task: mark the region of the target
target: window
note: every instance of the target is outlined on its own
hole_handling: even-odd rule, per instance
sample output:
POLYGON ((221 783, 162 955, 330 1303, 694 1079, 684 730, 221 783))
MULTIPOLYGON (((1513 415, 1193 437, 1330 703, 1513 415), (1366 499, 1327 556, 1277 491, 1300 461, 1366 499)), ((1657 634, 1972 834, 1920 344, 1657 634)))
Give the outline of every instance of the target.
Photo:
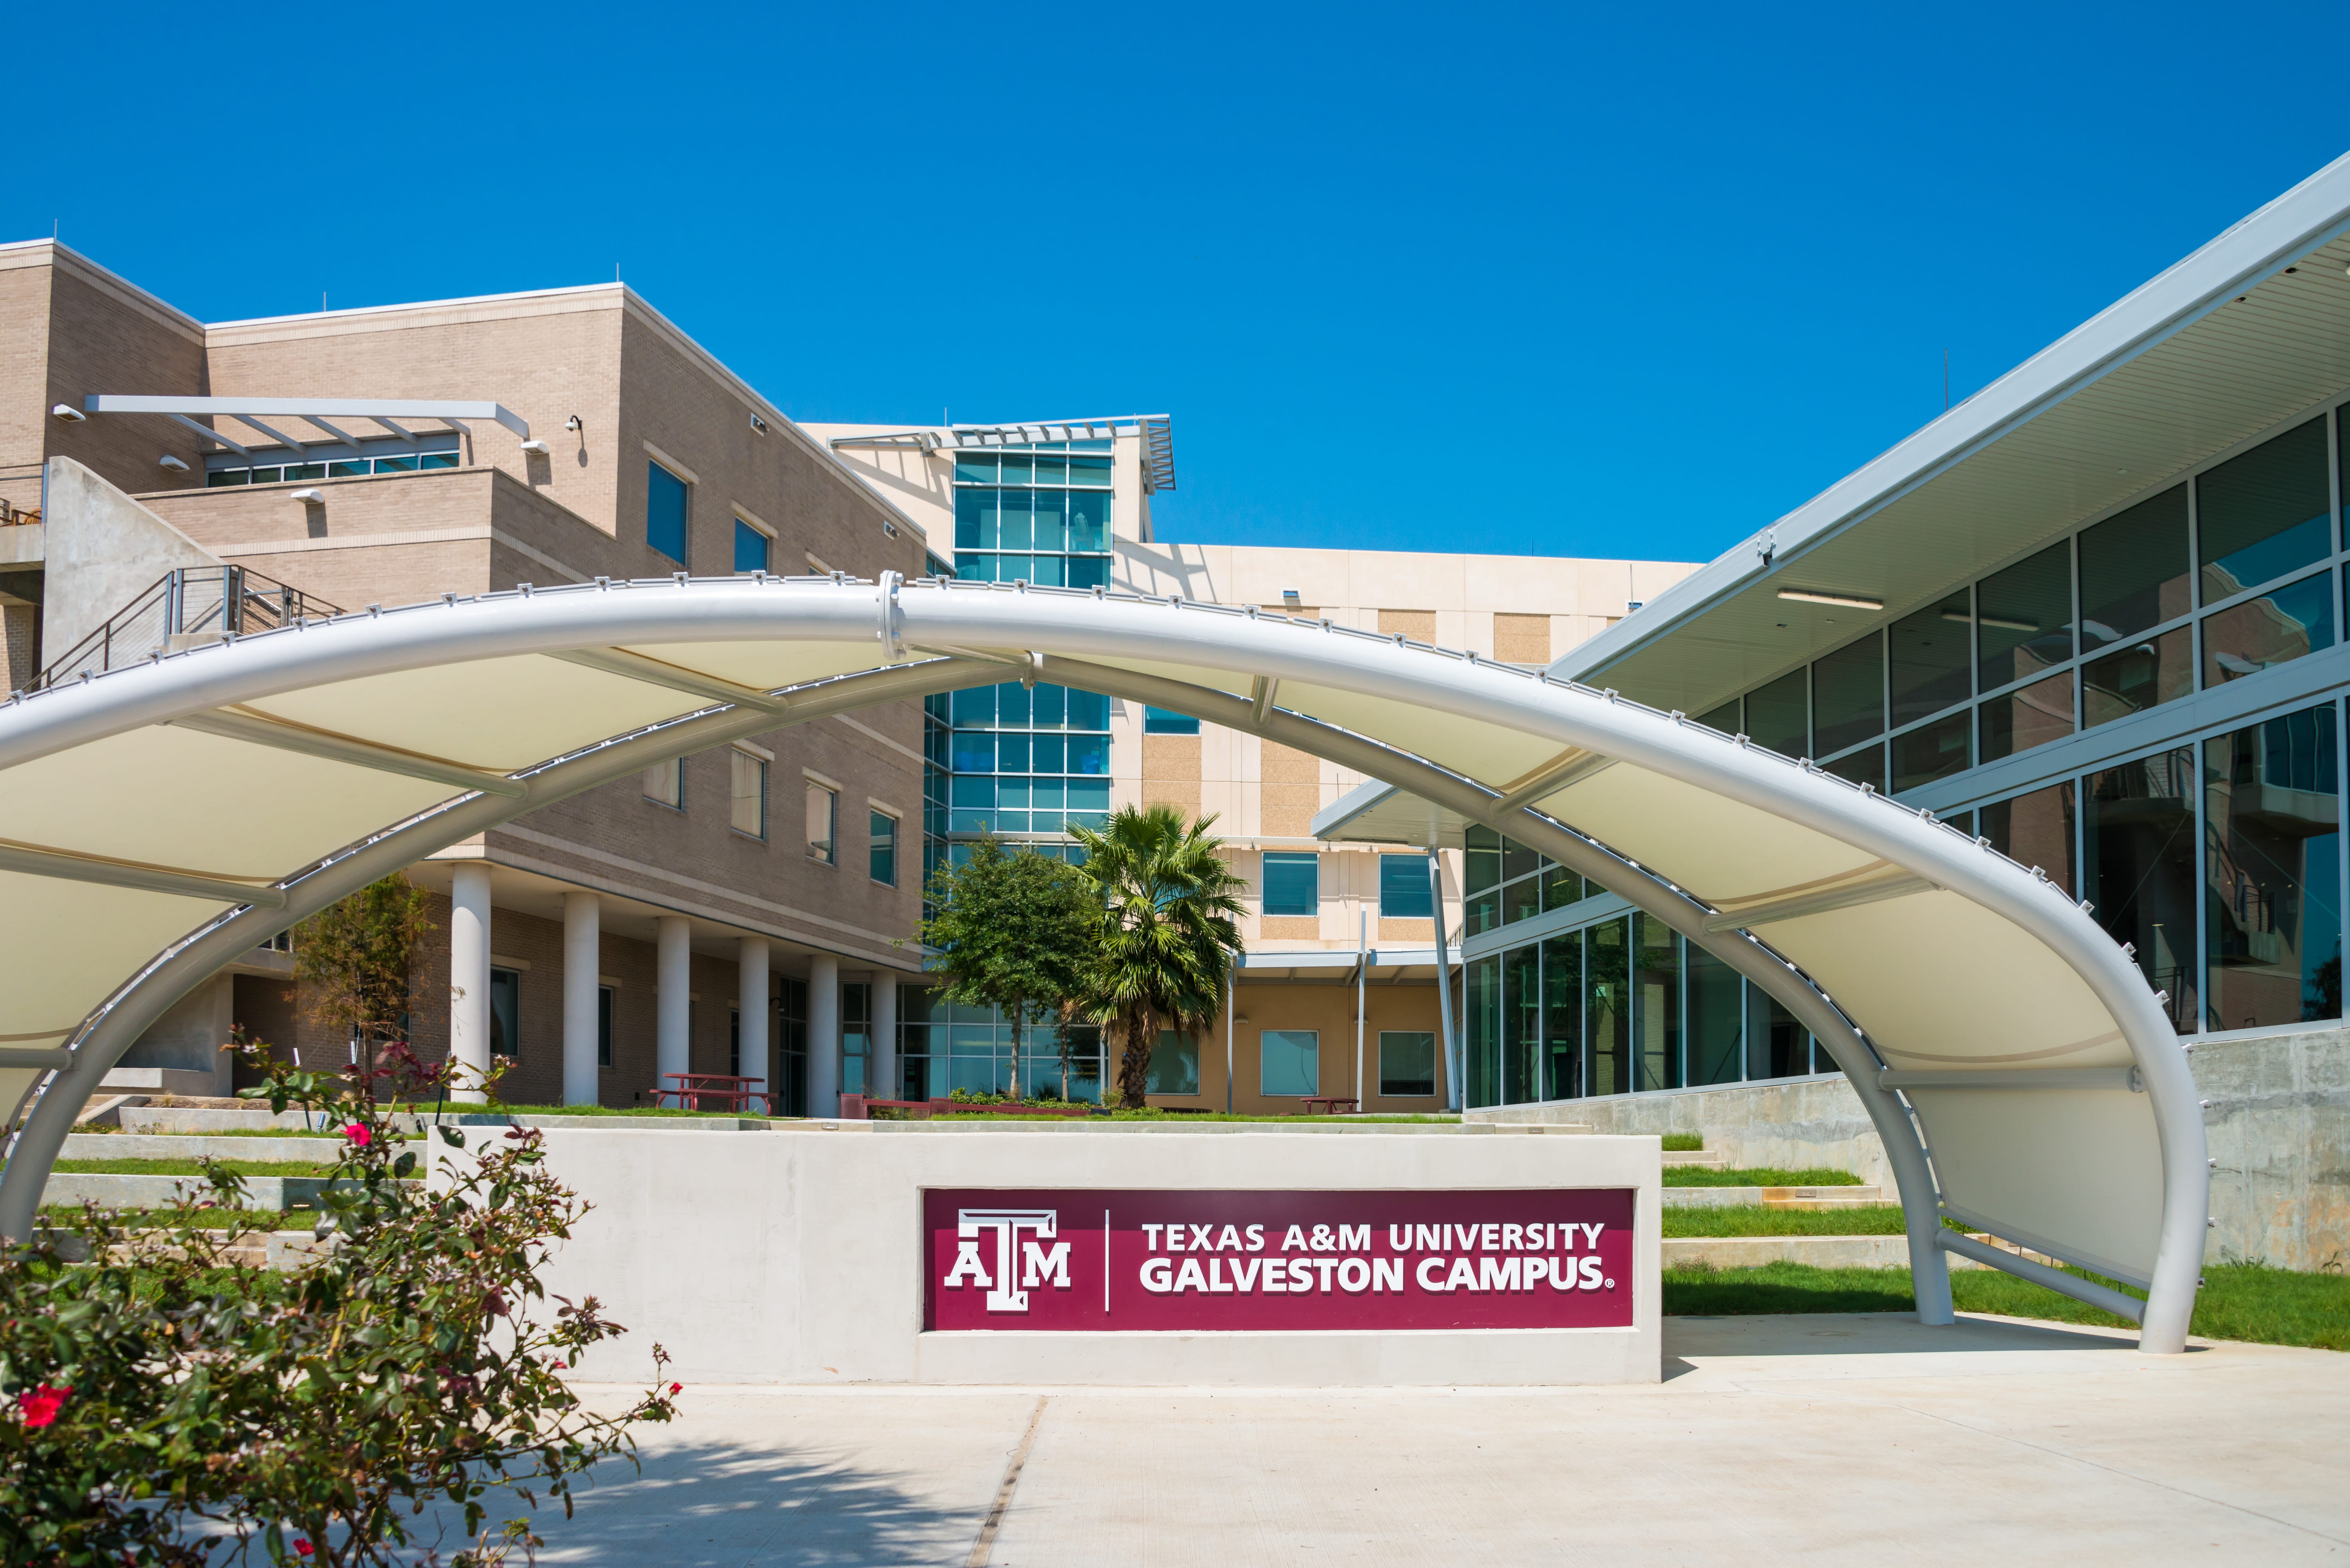
POLYGON ((1636 916, 1639 945, 1635 951, 1634 998, 1638 1051, 1637 1088, 1644 1089, 1681 1087, 1680 944, 1678 935, 1652 914, 1636 916))
POLYGON ((2196 955, 2196 898, 2195 749, 2181 747, 2088 774, 2084 792, 2084 879, 2089 886, 2095 918, 2116 941, 2134 945, 2136 960, 2155 990, 2168 992, 2167 1010, 2179 1033, 2192 1033, 2199 1012, 2196 955))
POLYGON ((1153 706, 1145 706, 1144 728, 1145 733, 1173 735, 1199 735, 1201 722, 1196 718, 1153 706))
POLYGON ((2085 650, 2092 651, 2188 613, 2190 575, 2187 487, 2179 484, 2083 532, 2078 539, 2085 650))
POLYGON ((2204 741, 2206 1027, 2229 1030, 2341 1017, 2340 791, 2335 759, 2335 710, 2330 703, 2204 741))
POLYGON ((608 985, 598 987, 598 1065, 608 1069, 613 1065, 614 1013, 617 988, 608 985))
POLYGON ((1426 1032, 1380 1031, 1378 1036, 1379 1095, 1389 1097, 1432 1097, 1435 1094, 1436 1035, 1426 1032))
POLYGON ((2071 674, 2067 671, 1986 701, 1981 708, 1979 761, 1988 763, 2068 735, 2074 732, 2074 698, 2071 674))
POLYGON ((1973 721, 1969 711, 1960 711, 1896 736, 1892 742, 1893 769, 1892 789, 1897 794, 1963 772, 1970 765, 1969 741, 1973 721))
POLYGON ((1873 634, 1813 663, 1815 755, 1826 755, 1881 734, 1885 726, 1885 670, 1880 640, 1873 634))
POLYGON ((1787 756, 1810 755, 1806 672, 1799 669, 1753 691, 1746 699, 1747 732, 1755 743, 1787 756))
POLYGON ((2210 614, 2203 619, 2204 684, 2209 691, 2333 646, 2334 641, 2334 576, 2329 569, 2210 614))
POLYGON ((1689 1082, 1693 1085, 1727 1084, 1741 1081, 1744 1072, 1743 981, 1738 971, 1692 943, 1687 949, 1687 982, 1689 1012, 1689 1082))
POLYGON ((1433 900, 1430 872, 1430 857, 1425 855, 1383 854, 1379 857, 1379 913, 1382 919, 1432 919, 1433 900))
POLYGON ((767 832, 766 809, 768 763, 737 747, 730 749, 731 771, 731 825, 735 831, 764 840, 767 832))
POLYGON ((2326 421, 2321 416, 2202 474, 2196 481, 2202 603, 2210 604, 2293 571, 2328 555, 2333 547, 2326 463, 2326 421))
POLYGON ((1009 836, 1059 835, 1071 826, 1099 826, 1109 811, 1107 698, 1045 683, 1029 689, 1010 682, 1002 686, 959 692, 951 700, 951 808, 947 827, 953 836, 991 832, 1009 836))
POLYGON ((686 565, 690 485, 656 462, 649 462, 646 535, 648 545, 682 566, 686 565))
POLYGON ((1545 1095, 1550 1098, 1575 1097, 1583 1094, 1583 1043, 1582 932, 1570 931, 1540 943, 1544 1009, 1545 1095))
POLYGON ((767 535, 738 517, 733 524, 733 570, 737 573, 764 572, 770 569, 771 542, 767 535))
POLYGON ((1312 853, 1265 852, 1262 857, 1263 913, 1266 916, 1315 916, 1318 914, 1318 855, 1312 853))
POLYGON ((1992 848, 2022 865, 2043 868, 2055 887, 2068 896, 2076 897, 2074 862, 2074 787, 2070 780, 2015 798, 1985 805, 1979 811, 1980 833, 1989 839, 1992 848))
MULTIPOLYGON (((2188 695, 2193 691, 2192 631, 2183 625, 2085 663, 2082 669, 2083 726, 2091 728, 2188 695)), ((2085 618, 2084 633, 2094 635, 2097 622, 2085 618)), ((2179 577, 2178 591, 2183 597, 2186 578, 2179 577)), ((2234 612, 2226 610, 2213 619, 2222 619, 2234 612)))
POLYGON ((1307 1030, 1266 1030, 1262 1033, 1260 1047, 1261 1093, 1268 1096, 1311 1096, 1318 1094, 1318 1032, 1307 1030))
POLYGON ((643 773, 642 794, 645 799, 681 811, 684 772, 684 759, 677 758, 647 768, 643 773))
POLYGON ((730 1023, 728 1075, 741 1076, 741 1013, 738 1008, 730 1008, 729 1014, 730 1023))
POLYGON ((831 789, 810 780, 807 784, 806 807, 807 852, 810 858, 827 865, 836 864, 837 794, 831 789))
MULTIPOLYGON (((1758 987, 1750 987, 1747 993, 1750 1024, 1746 1075, 1749 1079, 1776 1079, 1805 1075, 1813 1070, 1813 1039, 1790 1011, 1758 987)), ((1822 1071, 1833 1065, 1823 1060, 1822 1071)))
POLYGON ((1962 588, 1943 600, 1893 623, 1889 631, 1891 722, 1898 726, 1929 715, 1970 695, 1969 631, 1971 622, 1969 592, 1962 588))
POLYGON ((882 812, 874 811, 869 814, 868 835, 868 876, 873 882, 895 887, 897 879, 897 818, 882 812))
POLYGON ((513 969, 493 968, 491 971, 490 996, 491 1051, 493 1057, 519 1059, 519 972, 513 969))
POLYGON ((1152 1049, 1146 1073, 1146 1093, 1169 1096, 1197 1096, 1200 1092, 1198 1040, 1194 1034, 1162 1029, 1152 1049))

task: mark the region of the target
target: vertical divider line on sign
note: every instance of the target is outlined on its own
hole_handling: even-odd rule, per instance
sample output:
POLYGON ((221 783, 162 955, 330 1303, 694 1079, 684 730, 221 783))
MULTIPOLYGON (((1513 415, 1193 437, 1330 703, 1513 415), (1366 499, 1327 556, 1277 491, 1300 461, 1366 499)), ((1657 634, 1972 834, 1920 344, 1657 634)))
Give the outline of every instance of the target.
POLYGON ((1104 1212, 1104 1232, 1105 1241, 1103 1265, 1104 1269, 1104 1310, 1106 1317, 1110 1312, 1110 1210, 1106 1207, 1104 1212))

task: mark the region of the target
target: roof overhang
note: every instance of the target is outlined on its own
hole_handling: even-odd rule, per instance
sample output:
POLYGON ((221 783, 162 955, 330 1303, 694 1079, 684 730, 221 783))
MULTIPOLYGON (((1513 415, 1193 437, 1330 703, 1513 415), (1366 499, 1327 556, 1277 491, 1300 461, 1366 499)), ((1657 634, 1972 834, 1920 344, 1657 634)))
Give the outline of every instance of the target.
POLYGON ((2350 156, 2329 165, 1860 469, 1723 555, 1552 665, 1553 674, 1619 689, 1658 707, 1700 712, 2106 513, 2350 386, 2350 156), (1815 596, 1809 601, 1782 598, 1782 589, 1815 596), (1881 610, 1825 601, 1874 601, 1881 610))
POLYGON ((829 443, 835 450, 970 450, 1026 446, 1076 441, 1104 441, 1124 436, 1139 437, 1144 443, 1143 466, 1145 488, 1152 493, 1176 488, 1171 441, 1171 416, 1163 414, 1039 421, 1007 425, 954 425, 877 431, 833 438, 829 443))
POLYGON ((469 433, 468 421, 494 421, 528 441, 531 429, 525 420, 494 400, 192 397, 95 394, 86 398, 86 411, 92 414, 144 414, 163 416, 228 450, 244 453, 253 446, 301 449, 311 443, 357 450, 361 439, 328 422, 336 420, 369 421, 400 441, 412 438, 402 421, 431 421, 462 433, 469 433), (316 436, 285 432, 263 421, 272 419, 304 421, 321 433, 316 436), (216 425, 209 428, 195 421, 207 417, 219 421, 234 420, 254 433, 238 438, 216 425))

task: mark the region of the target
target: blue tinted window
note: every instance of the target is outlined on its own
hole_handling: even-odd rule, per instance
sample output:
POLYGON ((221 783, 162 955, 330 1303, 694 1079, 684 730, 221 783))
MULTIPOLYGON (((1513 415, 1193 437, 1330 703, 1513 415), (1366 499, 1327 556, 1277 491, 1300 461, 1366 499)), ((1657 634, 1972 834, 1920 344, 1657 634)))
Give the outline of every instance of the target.
POLYGON ((956 493, 955 500, 955 545, 959 549, 991 548, 996 541, 990 536, 995 518, 994 492, 964 489, 956 493))
POLYGON ((736 573, 762 572, 769 569, 770 555, 770 542, 765 535, 738 518, 734 521, 733 569, 736 573))
POLYGON ((1073 485, 1108 487, 1112 482, 1112 460, 1106 457, 1072 457, 1069 461, 1069 483, 1073 485))
POLYGON ((1064 493, 1037 493, 1033 498, 1033 547, 1039 552, 1060 552, 1068 548, 1067 498, 1064 493))
POLYGON ((1432 896, 1427 855, 1384 854, 1379 857, 1379 913, 1383 919, 1431 919, 1432 896))
POLYGON ((1109 782, 1106 779, 1069 779, 1066 784, 1066 805, 1071 811, 1107 811, 1109 803, 1109 782))
POLYGON ((1106 730, 1108 726, 1108 699, 1103 695, 1070 690, 1067 695, 1068 727, 1074 730, 1106 730))
POLYGON ((1069 752, 1067 771, 1073 774, 1107 776, 1107 773, 1108 737, 1105 735, 1072 735, 1067 742, 1069 752))
POLYGON ((954 807, 993 808, 996 802, 995 781, 988 776, 970 777, 957 776, 951 781, 951 803, 954 807))
POLYGON ((1034 499, 1028 492, 1000 493, 1001 520, 1001 548, 1024 551, 1032 548, 1035 535, 1034 499))
POLYGON ((993 483, 997 475, 997 461, 994 453, 958 455, 955 461, 955 478, 959 481, 993 483))
POLYGON ((1178 735, 1196 735, 1200 733, 1200 721, 1192 717, 1153 706, 1147 706, 1145 711, 1144 728, 1146 733, 1178 735))
POLYGON ((1068 495, 1068 548, 1075 551, 1106 551, 1112 499, 1107 492, 1087 493, 1076 492, 1068 495))
POLYGON ((1059 728, 1064 722, 1067 695, 1066 688, 1040 683, 1031 692, 1033 722, 1036 728, 1059 728))
POLYGON ((995 688, 981 687, 958 691, 952 694, 951 710, 951 722, 958 726, 985 725, 993 722, 995 715, 995 688))
POLYGON ((956 772, 986 774, 994 772, 995 747, 993 735, 985 732, 956 731, 953 735, 952 767, 956 772))
POLYGON ((681 565, 687 561, 687 528, 689 489, 685 483, 656 462, 648 462, 647 541, 650 546, 681 565))
POLYGON ((1030 765, 1030 737, 1024 734, 1003 732, 996 736, 996 770, 1008 774, 1028 772, 1030 765))
POLYGON ((1065 741, 1059 734, 1037 734, 1033 737, 1033 753, 1032 764, 1034 771, 1040 773, 1059 773, 1064 770, 1065 741))
POLYGON ((1312 916, 1318 913, 1318 854, 1267 852, 1263 855, 1262 888, 1263 912, 1266 916, 1312 916))
POLYGON ((1068 587, 1079 588, 1107 587, 1110 560, 1106 556, 1078 556, 1068 558, 1068 587))
POLYGON ((998 558, 993 556, 959 552, 956 556, 954 568, 956 576, 961 580, 977 582, 996 581, 995 564, 998 558))

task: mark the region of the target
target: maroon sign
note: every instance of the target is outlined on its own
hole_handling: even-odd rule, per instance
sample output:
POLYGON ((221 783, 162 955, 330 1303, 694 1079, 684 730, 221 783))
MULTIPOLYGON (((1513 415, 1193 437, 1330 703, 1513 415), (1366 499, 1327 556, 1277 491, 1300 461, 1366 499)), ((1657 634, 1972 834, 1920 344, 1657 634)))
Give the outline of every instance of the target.
POLYGON ((1213 1331, 1610 1327, 1632 1324, 1632 1189, 1416 1191, 1064 1190, 928 1189, 924 1192, 926 1329, 1213 1331))

